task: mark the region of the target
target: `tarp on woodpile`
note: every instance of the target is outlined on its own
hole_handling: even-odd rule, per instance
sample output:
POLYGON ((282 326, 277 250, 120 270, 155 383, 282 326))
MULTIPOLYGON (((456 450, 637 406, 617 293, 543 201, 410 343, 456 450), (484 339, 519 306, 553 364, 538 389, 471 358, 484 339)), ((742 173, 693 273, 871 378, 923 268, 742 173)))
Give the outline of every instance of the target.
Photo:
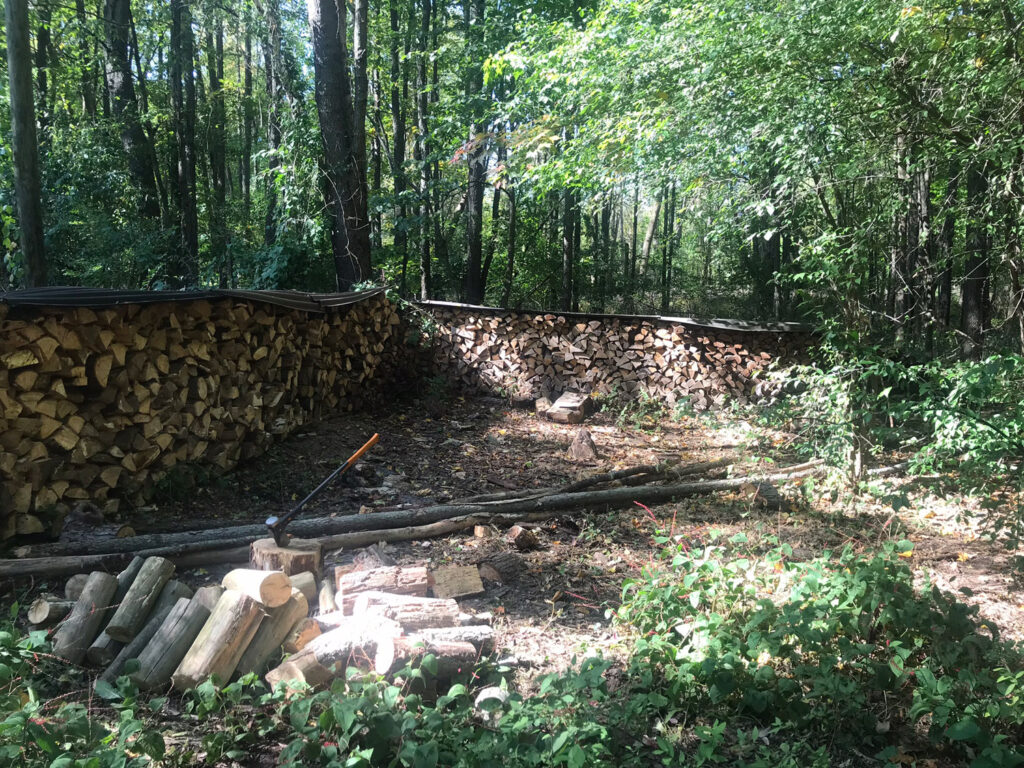
POLYGON ((179 291, 137 291, 67 286, 48 287, 0 292, 0 301, 12 307, 80 307, 99 308, 130 304, 143 304, 167 302, 184 302, 200 300, 236 300, 266 303, 301 311, 322 313, 329 310, 362 302, 378 296, 386 289, 378 288, 356 292, 328 293, 313 293, 285 290, 230 290, 226 289, 179 291))

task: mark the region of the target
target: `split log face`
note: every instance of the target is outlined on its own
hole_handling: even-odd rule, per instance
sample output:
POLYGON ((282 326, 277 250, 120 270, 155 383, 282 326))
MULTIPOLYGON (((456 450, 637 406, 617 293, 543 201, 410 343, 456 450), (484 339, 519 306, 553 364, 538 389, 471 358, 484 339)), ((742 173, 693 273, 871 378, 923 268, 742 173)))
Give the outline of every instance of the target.
POLYGON ((97 571, 90 574, 80 596, 68 616, 54 634, 52 648, 55 655, 76 664, 81 662, 87 649, 99 630, 105 611, 110 605, 117 588, 117 579, 113 575, 97 571))
POLYGON ((330 613, 337 609, 335 594, 334 576, 332 574, 323 580, 320 589, 318 597, 319 609, 320 614, 330 613))
POLYGON ((353 617, 358 618, 370 615, 382 616, 398 623, 404 631, 411 632, 428 627, 448 627, 457 626, 460 621, 460 611, 456 600, 392 594, 378 591, 368 591, 357 596, 353 605, 353 617))
POLYGON ((107 626, 106 632, 111 638, 125 643, 132 639, 145 622, 164 585, 169 581, 174 572, 174 565, 166 559, 158 556, 146 559, 107 626))
POLYGON ((374 591, 381 591, 395 594, 410 595, 425 597, 430 586, 430 575, 425 567, 400 567, 396 566, 363 571, 355 571, 338 575, 337 579, 336 602, 343 613, 351 613, 356 597, 363 592, 374 591))
POLYGON ((171 678, 173 686, 179 690, 194 688, 200 682, 212 676, 223 683, 230 680, 241 657, 257 630, 264 613, 259 603, 240 591, 227 589, 223 594, 195 640, 171 678))
POLYGON ((452 565, 431 570, 432 585, 431 590, 434 597, 454 599, 477 596, 484 593, 484 589, 477 566, 452 565))
POLYGON ((292 586, 288 576, 279 571, 267 571, 248 569, 236 569, 226 574, 221 584, 228 590, 234 590, 245 594, 258 603, 268 608, 274 608, 284 604, 291 598, 292 586))
POLYGON ((310 572, 315 575, 322 572, 322 554, 320 544, 314 541, 299 539, 291 539, 285 547, 278 546, 273 538, 256 540, 250 546, 250 567, 256 570, 281 571, 290 576, 304 572, 310 572))

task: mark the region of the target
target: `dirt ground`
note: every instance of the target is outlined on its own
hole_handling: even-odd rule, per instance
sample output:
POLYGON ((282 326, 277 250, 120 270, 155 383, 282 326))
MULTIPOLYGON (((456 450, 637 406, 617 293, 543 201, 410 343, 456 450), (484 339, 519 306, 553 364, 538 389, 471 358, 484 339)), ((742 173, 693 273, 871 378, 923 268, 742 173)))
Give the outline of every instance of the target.
MULTIPOLYGON (((128 520, 139 533, 260 521, 291 508, 376 431, 381 439, 358 470, 310 503, 303 516, 352 515, 382 506, 421 505, 505 490, 556 487, 599 471, 678 459, 682 465, 723 458, 732 459, 731 476, 803 461, 791 453, 791 435, 759 428, 734 416, 705 414, 674 420, 619 420, 615 411, 596 412, 586 423, 600 456, 586 464, 569 460, 565 450, 580 427, 552 423, 493 398, 455 398, 442 409, 436 402, 413 401, 381 411, 346 415, 305 428, 226 477, 215 478, 198 487, 180 476, 165 484, 155 502, 128 520)), ((493 612, 499 634, 499 655, 518 671, 518 681, 526 689, 539 674, 563 669, 588 652, 616 656, 626 647, 609 618, 621 598, 623 583, 641 572, 655 558, 654 530, 673 530, 698 543, 713 529, 776 537, 792 546, 796 558, 809 558, 847 544, 867 552, 889 539, 909 538, 916 546, 908 562, 926 579, 952 593, 968 587, 984 618, 1009 639, 1024 640, 1024 593, 1014 565, 1014 553, 979 537, 977 528, 959 518, 977 502, 934 492, 937 483, 924 479, 890 481, 890 490, 910 502, 897 512, 883 499, 852 497, 787 485, 781 510, 765 511, 745 493, 699 497, 677 503, 598 514, 582 510, 536 526, 543 548, 523 555, 527 568, 511 583, 486 582, 486 595, 463 602, 464 610, 493 612)), ((493 529, 486 538, 468 532, 443 539, 387 545, 386 552, 400 564, 474 564, 507 547, 501 530, 493 529)), ((219 577, 221 568, 187 575, 195 584, 219 577)), ((327 563, 349 561, 355 553, 338 551, 328 555, 327 563)))

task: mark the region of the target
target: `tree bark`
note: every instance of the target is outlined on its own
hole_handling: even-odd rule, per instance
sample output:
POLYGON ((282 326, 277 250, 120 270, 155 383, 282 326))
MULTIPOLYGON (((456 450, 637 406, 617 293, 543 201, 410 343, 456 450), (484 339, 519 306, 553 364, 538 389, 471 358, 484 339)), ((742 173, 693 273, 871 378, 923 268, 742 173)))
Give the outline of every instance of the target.
POLYGON ((428 108, 427 55, 431 21, 431 0, 423 0, 420 4, 419 29, 417 40, 416 101, 417 134, 414 149, 415 156, 420 168, 420 217, 421 221, 419 265, 420 273, 419 296, 421 300, 427 300, 431 297, 432 285, 431 254, 432 211, 430 183, 431 179, 431 164, 428 160, 429 147, 428 142, 428 108))
POLYGON ((406 117, 402 97, 402 91, 405 86, 405 68, 401 66, 400 46, 401 34, 399 7, 399 0, 389 0, 390 33, 390 76, 391 80, 390 101, 393 136, 392 144, 393 154, 392 165, 394 194, 396 198, 394 236, 394 255, 401 265, 402 278, 400 287, 404 296, 406 267, 408 260, 407 211, 404 195, 406 188, 405 162, 406 158, 406 117))
POLYGON ((199 271, 195 136, 196 114, 196 89, 194 73, 194 44, 191 12, 188 0, 171 0, 171 85, 177 148, 177 179, 181 262, 170 276, 188 286, 198 286, 199 271))
POLYGON ((212 259, 217 266, 219 288, 227 288, 230 283, 230 267, 227 261, 226 189, 227 181, 226 148, 226 113, 223 89, 223 22, 218 13, 214 22, 215 31, 207 31, 207 56, 209 77, 210 123, 208 129, 208 147, 213 195, 210 217, 210 242, 212 259))
POLYGON ((466 80, 466 95, 473 115, 466 147, 466 154, 468 163, 466 221, 467 259, 463 291, 465 301, 471 304, 481 304, 485 294, 482 266, 482 235, 484 190, 486 177, 485 128, 482 115, 483 68, 479 63, 484 41, 485 0, 467 0, 465 7, 467 54, 471 63, 466 80))
POLYGON ((25 264, 25 287, 39 287, 47 284, 47 264, 44 245, 40 171, 36 130, 35 108, 33 99, 29 17, 27 0, 8 0, 6 4, 7 55, 10 98, 15 185, 20 235, 20 244, 25 264))
POLYGON ((961 330, 963 334, 961 353, 964 358, 978 360, 982 356, 987 314, 987 298, 989 274, 989 245, 986 224, 985 206, 988 188, 988 180, 984 169, 973 166, 967 170, 967 200, 968 218, 966 234, 966 250, 965 273, 961 290, 961 303, 962 307, 961 330))
POLYGON ((75 0, 76 18, 78 29, 78 48, 81 70, 81 77, 80 82, 83 112, 86 117, 92 119, 96 118, 96 102, 95 73, 89 44, 90 32, 91 32, 87 18, 84 0, 75 0))

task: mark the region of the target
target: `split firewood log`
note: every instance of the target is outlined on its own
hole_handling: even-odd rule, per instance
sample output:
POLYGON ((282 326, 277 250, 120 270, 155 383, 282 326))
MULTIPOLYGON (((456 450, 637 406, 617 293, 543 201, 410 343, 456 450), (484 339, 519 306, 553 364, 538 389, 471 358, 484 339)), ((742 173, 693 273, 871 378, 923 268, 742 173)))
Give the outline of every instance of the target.
POLYGON ((53 636, 52 650, 55 655, 76 664, 81 663, 87 649, 99 630, 105 611, 110 604, 117 588, 117 579, 113 575, 97 571, 91 574, 72 610, 53 636))
POLYGON ((322 634, 321 625, 316 619, 308 618, 303 618, 293 625, 293 626, 282 642, 282 648, 285 653, 292 654, 299 652, 314 639, 322 634))
POLYGON ((179 690, 191 689, 210 676, 224 683, 230 680, 241 657, 257 630, 263 613, 260 603, 240 591, 228 588, 219 599, 210 616, 171 677, 172 685, 179 690))
POLYGON ((434 597, 454 599, 477 596, 484 593, 484 589, 477 566, 472 565, 450 565, 431 570, 432 585, 431 590, 434 597))
POLYGON ((268 608, 275 608, 287 602, 291 596, 292 585, 287 575, 280 571, 266 571, 250 569, 235 569, 226 574, 222 581, 222 585, 228 590, 233 590, 243 593, 258 603, 268 608))
POLYGON ((521 525, 513 525, 506 534, 506 539, 518 550, 523 552, 536 550, 540 548, 540 542, 535 532, 521 525))
POLYGON ((294 627, 305 619, 308 608, 307 599, 301 591, 294 588, 290 599, 283 605, 268 611, 261 621, 255 635, 240 659, 235 671, 236 677, 251 673, 262 673, 267 661, 280 648, 294 627))
POLYGON ((427 641, 446 642, 466 642, 472 644, 477 650, 480 655, 489 655, 495 651, 495 631, 491 626, 478 624, 453 627, 436 627, 424 628, 409 636, 413 638, 421 638, 427 641))
POLYGON ((471 671, 478 660, 478 651, 472 644, 464 641, 432 640, 415 636, 393 638, 383 637, 378 641, 374 658, 374 670, 379 674, 394 674, 407 665, 416 664, 425 654, 432 654, 436 659, 435 677, 445 679, 464 672, 471 671))
POLYGON ((446 627, 459 625, 460 610, 456 600, 394 594, 378 591, 369 591, 357 595, 353 605, 353 617, 364 617, 370 615, 383 616, 398 623, 406 633, 429 627, 446 627))
POLYGON ((336 602, 343 613, 351 613, 356 597, 363 592, 372 591, 383 591, 397 594, 425 596, 430 586, 429 571, 424 567, 406 567, 395 566, 363 571, 356 571, 342 574, 337 577, 336 602))

